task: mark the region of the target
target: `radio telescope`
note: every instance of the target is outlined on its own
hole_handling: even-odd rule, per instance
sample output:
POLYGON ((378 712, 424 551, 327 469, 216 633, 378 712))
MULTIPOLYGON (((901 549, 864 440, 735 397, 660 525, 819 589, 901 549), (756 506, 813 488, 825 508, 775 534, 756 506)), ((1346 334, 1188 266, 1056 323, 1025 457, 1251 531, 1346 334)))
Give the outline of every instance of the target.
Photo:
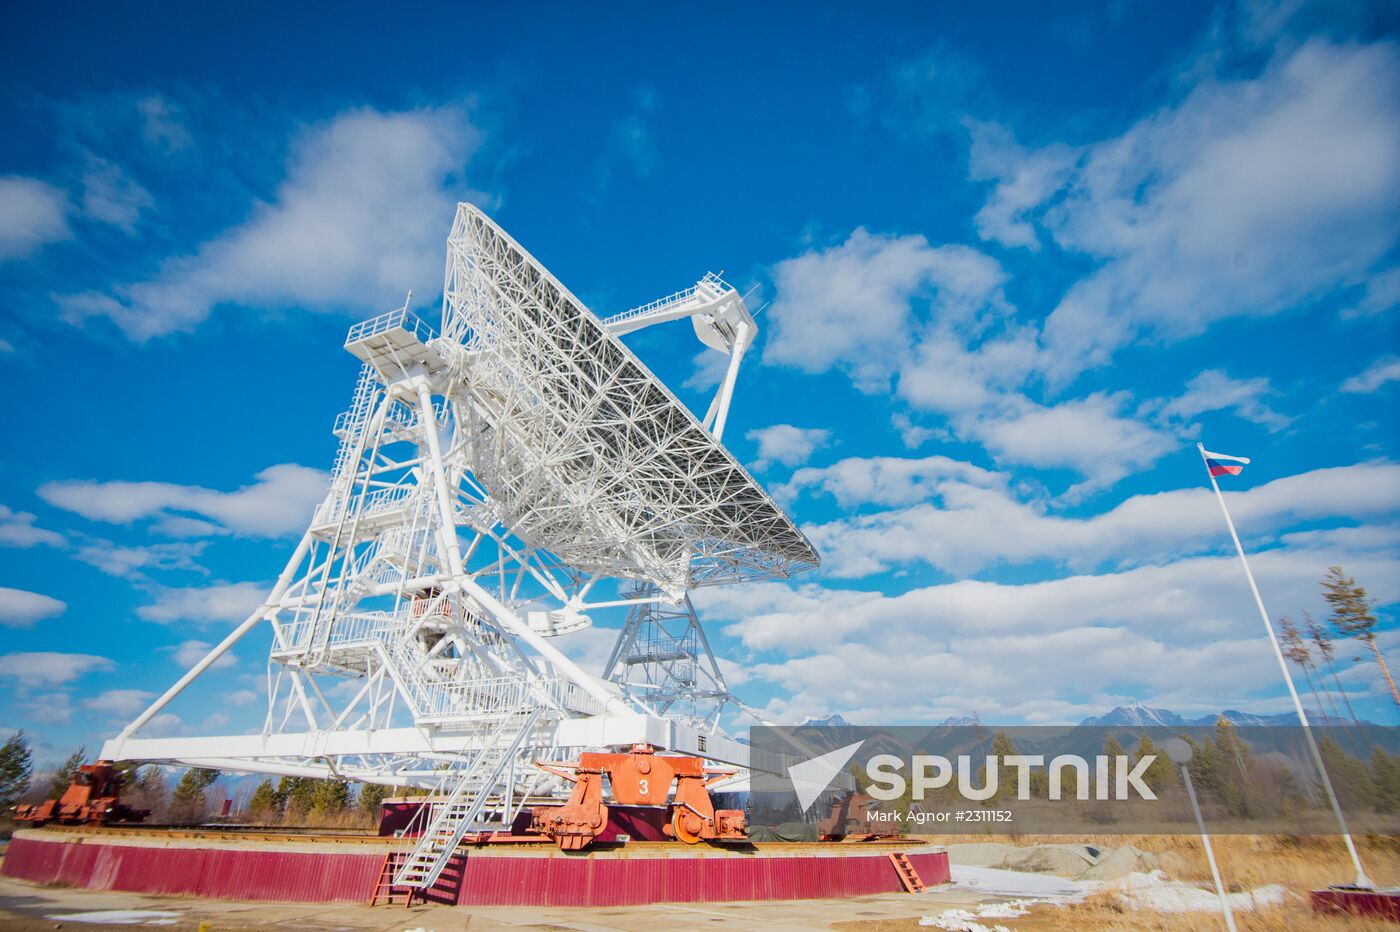
MULTIPOLYGON (((532 761, 565 759, 584 749, 647 744, 745 767, 748 750, 693 714, 696 701, 723 700, 724 682, 668 682, 666 698, 636 679, 591 676, 550 640, 591 625, 591 612, 605 607, 675 605, 700 632, 685 594, 694 587, 788 577, 820 562, 804 536, 721 442, 740 364, 756 333, 754 319, 737 291, 712 273, 683 291, 607 319, 597 317, 482 211, 461 203, 449 237, 441 323, 437 331, 403 307, 351 327, 344 347, 364 363, 348 409, 334 421, 340 442, 327 493, 264 603, 102 749, 103 758, 163 761, 228 770, 434 788, 446 797, 395 882, 430 887, 467 829, 506 824, 548 777, 532 761), (264 623, 271 627, 267 714, 257 734, 167 738, 141 737, 142 727, 252 629, 264 623), (704 344, 729 356, 727 372, 705 416, 697 419, 619 339, 629 331, 685 317, 704 344)), ((663 622, 653 615, 625 626, 615 656, 625 667, 663 622)), ((694 657, 697 643, 689 633, 680 639, 694 657)))

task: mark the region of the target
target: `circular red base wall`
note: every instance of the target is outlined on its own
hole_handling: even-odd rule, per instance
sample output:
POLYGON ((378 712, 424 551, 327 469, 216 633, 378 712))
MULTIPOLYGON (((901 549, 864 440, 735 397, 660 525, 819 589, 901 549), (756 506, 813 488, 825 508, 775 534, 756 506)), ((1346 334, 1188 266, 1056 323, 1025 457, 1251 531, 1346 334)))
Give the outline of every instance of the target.
MULTIPOLYGON (((635 856, 626 850, 568 855, 554 850, 508 851, 464 849, 447 888, 440 882, 430 900, 466 905, 617 906, 666 902, 733 901, 836 898, 903 891, 888 849, 872 850, 843 845, 824 850, 774 844, 757 853, 691 849, 664 856, 635 856)), ((345 851, 346 845, 202 843, 198 840, 108 841, 99 834, 53 833, 27 829, 13 838, 0 873, 21 880, 93 889, 233 899, 311 902, 367 902, 383 868, 386 850, 345 851)), ((927 887, 949 881, 947 853, 925 848, 904 850, 927 887)))

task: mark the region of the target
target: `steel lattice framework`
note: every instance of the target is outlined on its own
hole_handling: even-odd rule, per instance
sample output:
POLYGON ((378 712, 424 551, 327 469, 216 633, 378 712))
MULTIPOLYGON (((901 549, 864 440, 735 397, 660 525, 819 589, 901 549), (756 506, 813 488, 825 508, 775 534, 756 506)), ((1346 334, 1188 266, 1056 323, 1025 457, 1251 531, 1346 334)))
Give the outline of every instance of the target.
MULTIPOLYGON (((351 327, 344 346, 364 363, 349 408, 334 424, 340 443, 326 496, 265 603, 102 750, 104 758, 170 761, 226 769, 433 787, 445 798, 398 878, 404 883, 430 885, 465 831, 484 820, 507 823, 529 797, 552 789, 533 760, 562 758, 584 748, 643 742, 743 765, 748 752, 707 723, 665 713, 684 696, 660 707, 625 679, 612 683, 584 672, 549 639, 591 625, 589 610, 683 600, 694 586, 790 576, 819 562, 811 544, 720 442, 739 364, 757 329, 740 295, 716 275, 649 305, 601 321, 479 209, 462 204, 449 237, 440 335, 404 307, 351 327), (267 714, 261 734, 199 738, 145 738, 140 729, 249 631, 265 621, 272 628, 267 714), (729 355, 728 372, 703 420, 692 415, 618 338, 623 332, 687 317, 704 343, 729 355), (587 601, 604 580, 631 580, 620 599, 587 601)), ((655 635, 629 622, 622 639, 633 646, 655 635)), ((687 701, 723 699, 709 683, 687 701)))
POLYGON ((482 418, 473 459, 512 527, 525 538, 543 542, 564 561, 588 572, 654 581, 674 596, 696 585, 788 576, 817 562, 813 547, 734 457, 603 323, 481 211, 459 210, 449 243, 443 330, 474 359, 464 369, 464 384, 482 418))

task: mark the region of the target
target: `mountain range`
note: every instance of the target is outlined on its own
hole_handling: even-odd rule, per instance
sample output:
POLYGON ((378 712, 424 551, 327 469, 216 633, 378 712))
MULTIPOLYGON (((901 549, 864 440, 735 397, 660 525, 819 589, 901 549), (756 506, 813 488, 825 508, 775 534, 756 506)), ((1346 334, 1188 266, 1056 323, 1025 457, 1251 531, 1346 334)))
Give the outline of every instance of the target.
MULTIPOLYGON (((1263 715, 1227 709, 1220 712, 1194 717, 1184 716, 1172 710, 1148 707, 1136 701, 1124 706, 1120 706, 1103 715, 1085 717, 1079 726, 1142 727, 1154 726, 1167 727, 1190 727, 1213 726, 1222 716, 1236 726, 1289 726, 1298 724, 1296 713, 1290 712, 1263 715)), ((847 727, 852 724, 838 713, 822 717, 809 717, 797 724, 808 727, 847 727)), ((938 723, 940 727, 982 725, 979 715, 975 712, 971 715, 951 716, 938 723)), ((1307 716, 1311 725, 1339 726, 1350 725, 1351 721, 1310 711, 1307 716)), ((1372 724, 1363 720, 1360 725, 1372 724)))
MULTIPOLYGON (((1169 727, 1212 726, 1222 717, 1237 726, 1298 726, 1298 718, 1295 712, 1262 715, 1227 709, 1220 712, 1193 718, 1186 717, 1167 709, 1153 708, 1134 702, 1126 706, 1119 706, 1104 715, 1086 717, 1080 724, 1084 726, 1162 726, 1169 727)), ((1340 726, 1352 724, 1347 720, 1314 712, 1308 712, 1309 724, 1317 725, 1340 726)), ((1363 721, 1363 725, 1371 724, 1363 721)))

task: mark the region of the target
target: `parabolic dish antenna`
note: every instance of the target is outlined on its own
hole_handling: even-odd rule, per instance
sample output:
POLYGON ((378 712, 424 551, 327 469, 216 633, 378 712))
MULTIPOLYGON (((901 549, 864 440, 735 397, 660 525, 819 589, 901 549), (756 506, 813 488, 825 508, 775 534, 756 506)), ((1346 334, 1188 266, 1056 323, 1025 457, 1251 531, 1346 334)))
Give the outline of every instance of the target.
MULTIPOLYGON (((474 459, 479 479, 503 509, 503 520, 522 539, 589 573, 649 580, 674 593, 700 585, 790 576, 820 562, 810 542, 730 452, 606 325, 510 236, 476 207, 460 205, 449 240, 442 332, 465 351, 458 370, 484 421, 474 459)), ((729 288, 728 301, 743 301, 729 288)))

